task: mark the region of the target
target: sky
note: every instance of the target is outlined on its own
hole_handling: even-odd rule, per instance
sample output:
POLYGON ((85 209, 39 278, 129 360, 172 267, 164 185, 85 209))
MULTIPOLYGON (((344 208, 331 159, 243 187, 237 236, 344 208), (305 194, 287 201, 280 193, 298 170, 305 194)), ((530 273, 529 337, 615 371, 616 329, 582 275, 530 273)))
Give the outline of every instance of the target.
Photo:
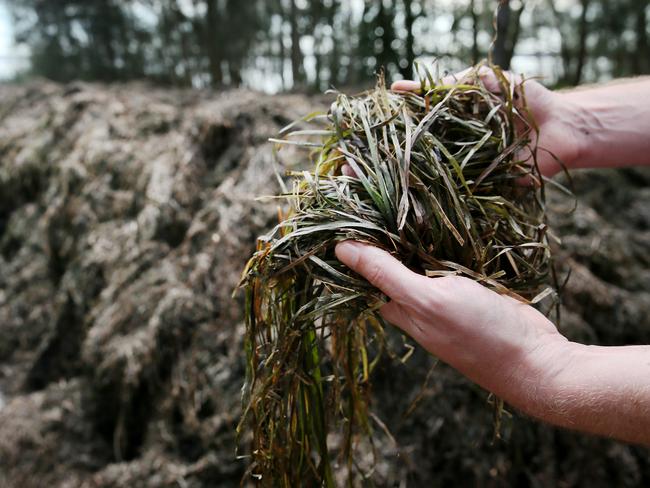
POLYGON ((28 54, 25 47, 18 47, 14 45, 11 17, 6 4, 3 0, 0 0, 0 79, 7 79, 12 77, 18 72, 28 67, 28 54))

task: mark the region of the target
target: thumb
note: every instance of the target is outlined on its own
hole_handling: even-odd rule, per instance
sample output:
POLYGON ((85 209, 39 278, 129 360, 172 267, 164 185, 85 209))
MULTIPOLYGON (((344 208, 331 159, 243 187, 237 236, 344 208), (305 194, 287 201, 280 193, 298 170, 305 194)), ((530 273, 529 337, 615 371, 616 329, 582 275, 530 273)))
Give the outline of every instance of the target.
POLYGON ((420 281, 428 279, 410 270, 387 252, 371 245, 363 244, 353 241, 344 241, 337 245, 335 251, 337 258, 347 266, 362 276, 370 283, 392 299, 401 302, 411 302, 413 293, 423 289, 420 281))

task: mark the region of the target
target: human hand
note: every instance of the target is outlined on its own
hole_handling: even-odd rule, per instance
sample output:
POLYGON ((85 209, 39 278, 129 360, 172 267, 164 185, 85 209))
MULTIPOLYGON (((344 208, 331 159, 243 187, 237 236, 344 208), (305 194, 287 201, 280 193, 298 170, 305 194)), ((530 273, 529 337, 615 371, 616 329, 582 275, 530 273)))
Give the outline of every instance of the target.
POLYGON ((598 347, 572 343, 562 336, 551 322, 535 309, 509 297, 500 295, 471 280, 456 276, 428 278, 411 271, 386 252, 375 247, 352 241, 345 241, 336 246, 337 258, 387 295, 391 301, 381 307, 380 312, 385 319, 400 328, 428 351, 455 368, 473 381, 525 413, 555 425, 650 446, 650 346, 598 347))
MULTIPOLYGON (((562 163, 567 168, 571 168, 578 159, 583 150, 585 135, 580 128, 584 126, 584 114, 580 106, 573 102, 572 98, 561 92, 550 91, 535 80, 529 79, 524 80, 518 75, 508 72, 504 72, 518 93, 524 92, 528 109, 539 129, 539 135, 531 134, 533 148, 537 141, 537 161, 541 174, 550 178, 562 169, 562 163)), ((495 93, 499 93, 500 85, 493 70, 486 66, 480 67, 478 73, 486 87, 495 93)), ((415 91, 421 88, 420 81, 403 80, 392 83, 391 89, 395 91, 415 91)), ((443 78, 443 83, 452 84, 461 82, 475 68, 469 68, 461 72, 443 78)), ((519 155, 523 159, 527 159, 532 161, 530 151, 519 155)))
POLYGON ((540 407, 549 401, 555 380, 567 363, 568 357, 565 353, 566 340, 551 322, 535 309, 512 298, 500 295, 469 279, 455 276, 436 278, 428 278, 411 271, 388 253, 375 247, 351 241, 338 243, 336 250, 337 258, 382 291, 391 301, 381 307, 380 312, 385 319, 400 328, 428 351, 455 368, 475 382, 526 413, 544 418, 545 410, 540 407))

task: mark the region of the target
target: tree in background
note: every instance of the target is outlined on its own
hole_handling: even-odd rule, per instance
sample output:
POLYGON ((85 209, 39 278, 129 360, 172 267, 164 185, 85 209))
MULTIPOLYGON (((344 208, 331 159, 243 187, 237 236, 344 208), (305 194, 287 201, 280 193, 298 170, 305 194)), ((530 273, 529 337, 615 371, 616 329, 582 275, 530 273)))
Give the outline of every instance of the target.
POLYGON ((141 27, 137 18, 130 9, 130 2, 117 2, 113 0, 98 2, 87 2, 83 0, 67 0, 63 2, 51 2, 43 0, 23 0, 10 4, 18 21, 17 42, 25 42, 31 47, 33 72, 60 82, 78 78, 82 79, 106 81, 124 80, 144 77, 145 60, 144 47, 151 42, 150 34, 141 27))
POLYGON ((562 75, 559 80, 559 84, 564 85, 574 85, 580 83, 582 76, 585 63, 587 44, 588 27, 587 16, 590 0, 580 0, 580 13, 578 19, 565 20, 570 17, 570 13, 558 11, 554 0, 548 0, 549 6, 553 14, 558 29, 561 35, 561 40, 560 53, 562 61, 562 75))
POLYGON ((495 37, 493 43, 492 59, 494 63, 507 70, 510 69, 510 65, 519 36, 520 28, 520 20, 525 4, 521 1, 518 8, 513 9, 510 0, 499 0, 494 22, 495 30, 495 37))
POLYGON ((246 85, 267 90, 299 89, 320 91, 330 86, 367 85, 381 66, 390 78, 411 76, 412 62, 419 56, 443 59, 443 65, 452 69, 475 63, 490 53, 494 62, 507 69, 515 65, 536 66, 553 84, 570 85, 589 80, 650 72, 650 44, 648 40, 648 0, 566 0, 461 0, 453 2, 436 0, 171 0, 7 0, 16 20, 16 41, 27 44, 31 50, 32 74, 63 82, 75 79, 109 81, 148 79, 157 83, 183 86, 214 87, 246 85))

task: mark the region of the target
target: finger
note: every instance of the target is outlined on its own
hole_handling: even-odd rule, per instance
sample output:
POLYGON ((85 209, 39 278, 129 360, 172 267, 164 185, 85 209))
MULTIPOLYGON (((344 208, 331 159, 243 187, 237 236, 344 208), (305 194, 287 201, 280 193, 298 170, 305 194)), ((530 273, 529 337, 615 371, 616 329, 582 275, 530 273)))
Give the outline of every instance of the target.
POLYGON ((522 188, 528 188, 533 187, 537 188, 541 186, 540 178, 532 175, 533 174, 526 174, 526 175, 519 177, 515 180, 516 185, 522 188))
MULTIPOLYGON (((392 83, 391 90, 396 91, 416 91, 421 88, 421 84, 419 81, 407 80, 400 80, 392 83)), ((454 74, 448 75, 442 78, 440 82, 444 85, 458 84, 473 68, 468 68, 464 70, 454 74)))
MULTIPOLYGON (((486 88, 493 93, 501 93, 502 87, 502 82, 497 76, 491 67, 482 65, 477 69, 473 67, 468 68, 460 72, 447 76, 442 79, 443 84, 457 84, 467 80, 469 75, 476 74, 481 80, 486 88)), ((514 90, 514 88, 522 84, 524 81, 521 76, 508 71, 503 71, 502 73, 507 81, 510 85, 510 90, 514 90)))
POLYGON ((515 153, 514 158, 515 161, 520 161, 527 167, 530 172, 516 179, 515 181, 518 186, 525 187, 539 187, 541 183, 538 175, 532 173, 533 160, 531 151, 529 147, 525 147, 520 149, 515 153))
POLYGON ((423 289, 422 280, 428 279, 411 271, 388 253, 376 247, 352 241, 345 241, 338 244, 335 250, 337 258, 347 266, 361 275, 386 295, 393 300, 412 302, 415 294, 421 293, 423 289))
POLYGON ((400 80, 392 83, 391 90, 396 91, 401 91, 406 92, 411 91, 415 91, 420 90, 421 86, 420 82, 411 80, 400 80))
POLYGON ((561 163, 548 151, 538 145, 535 154, 536 161, 539 172, 532 172, 532 167, 535 163, 533 157, 533 153, 529 147, 525 147, 519 150, 514 156, 515 160, 520 161, 531 168, 531 173, 523 176, 517 179, 516 183, 521 186, 534 186, 539 187, 541 184, 541 177, 551 178, 563 170, 561 163))
POLYGON ((540 145, 537 149, 537 163, 541 174, 546 177, 550 178, 560 172, 564 171, 565 167, 560 160, 555 157, 553 153, 540 145))
POLYGON ((341 168, 341 173, 346 176, 351 177, 357 177, 356 173, 349 164, 344 164, 341 168))
MULTIPOLYGON (((492 69, 482 65, 478 70, 478 75, 483 81, 487 89, 491 91, 500 91, 500 84, 492 69)), ((470 67, 463 70, 443 77, 440 81, 442 85, 452 85, 461 83, 466 80, 467 76, 475 72, 477 68, 473 67, 470 67)), ((391 86, 391 90, 396 91, 416 91, 421 88, 421 84, 419 81, 407 80, 400 80, 395 82, 391 86)), ((510 73, 506 72, 506 76, 510 77, 510 73)))
MULTIPOLYGON (((481 80, 486 88, 490 91, 496 93, 501 93, 501 84, 494 71, 494 70, 487 66, 481 66, 477 69, 472 67, 454 75, 452 75, 455 79, 457 84, 463 81, 470 75, 476 74, 481 80)), ((510 72, 504 72, 506 79, 511 80, 512 76, 510 72)), ((444 78, 448 79, 449 77, 444 78)))
POLYGON ((404 315, 404 311, 397 301, 393 300, 383 305, 379 310, 383 318, 393 325, 398 325, 400 318, 404 315))
POLYGON ((462 82, 466 77, 470 73, 475 69, 472 67, 462 70, 462 71, 444 76, 441 80, 442 85, 449 85, 458 84, 462 82))

